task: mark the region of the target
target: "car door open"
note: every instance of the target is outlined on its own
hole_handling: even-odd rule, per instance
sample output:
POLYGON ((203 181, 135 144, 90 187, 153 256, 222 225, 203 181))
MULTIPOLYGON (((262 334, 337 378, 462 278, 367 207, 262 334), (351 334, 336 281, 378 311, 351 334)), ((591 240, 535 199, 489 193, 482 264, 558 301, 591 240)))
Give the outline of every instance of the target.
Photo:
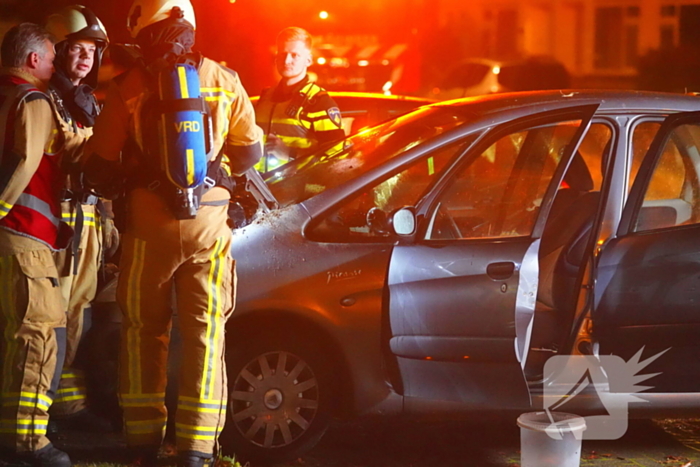
POLYGON ((673 114, 662 124, 641 165, 622 215, 616 237, 605 245, 599 255, 595 283, 595 305, 593 311, 593 336, 601 355, 614 354, 628 361, 643 348, 641 358, 645 359, 664 352, 646 368, 640 366, 636 369, 646 374, 659 374, 643 383, 652 392, 700 392, 700 339, 700 314, 697 307, 700 302, 700 125, 700 112, 673 114))
POLYGON ((533 115, 496 126, 467 151, 416 209, 419 226, 414 239, 397 245, 392 254, 388 278, 389 297, 390 350, 397 362, 407 411, 421 412, 437 402, 454 405, 455 409, 524 408, 530 406, 529 391, 522 371, 527 358, 538 284, 538 256, 539 242, 551 205, 564 173, 589 125, 597 104, 533 115))

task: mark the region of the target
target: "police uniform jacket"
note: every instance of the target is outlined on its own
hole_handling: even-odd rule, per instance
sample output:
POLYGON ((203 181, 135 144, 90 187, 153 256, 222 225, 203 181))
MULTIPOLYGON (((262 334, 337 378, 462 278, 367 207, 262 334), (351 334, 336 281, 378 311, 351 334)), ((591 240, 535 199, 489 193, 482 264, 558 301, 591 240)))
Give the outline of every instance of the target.
POLYGON ((341 115, 336 103, 323 88, 312 82, 310 82, 307 75, 302 81, 291 86, 287 86, 281 81, 277 86, 264 90, 256 107, 256 122, 263 130, 266 138, 271 134, 279 137, 286 146, 291 150, 290 157, 295 158, 311 152, 317 145, 341 140, 345 137, 342 127, 341 115))

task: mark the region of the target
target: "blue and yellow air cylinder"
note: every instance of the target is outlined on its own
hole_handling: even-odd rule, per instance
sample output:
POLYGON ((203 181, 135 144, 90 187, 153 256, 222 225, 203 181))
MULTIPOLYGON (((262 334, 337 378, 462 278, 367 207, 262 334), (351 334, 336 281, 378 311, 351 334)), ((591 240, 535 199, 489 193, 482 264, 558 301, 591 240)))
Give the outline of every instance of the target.
POLYGON ((200 94, 200 82, 196 68, 189 64, 179 63, 173 67, 160 72, 158 78, 158 89, 160 101, 160 112, 159 131, 161 162, 168 177, 173 184, 184 190, 200 185, 207 175, 208 156, 206 147, 205 108, 206 104, 200 94))

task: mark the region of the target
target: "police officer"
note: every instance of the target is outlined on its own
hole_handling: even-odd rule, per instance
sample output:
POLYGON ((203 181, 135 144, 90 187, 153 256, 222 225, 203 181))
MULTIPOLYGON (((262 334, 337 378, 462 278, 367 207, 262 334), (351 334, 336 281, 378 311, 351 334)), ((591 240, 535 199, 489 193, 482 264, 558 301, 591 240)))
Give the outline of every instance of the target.
MULTIPOLYGON (((213 140, 209 170, 223 159, 223 168, 238 176, 254 166, 262 155, 261 131, 255 124, 254 109, 236 73, 198 54, 193 54, 195 19, 193 7, 188 0, 135 0, 129 14, 129 30, 143 52, 143 63, 115 78, 86 149, 85 181, 103 193, 113 195, 121 190, 120 184, 125 178, 128 216, 122 240, 122 252, 117 297, 124 314, 120 371, 120 397, 124 414, 127 443, 141 458, 142 464, 154 463, 157 450, 162 441, 167 418, 165 405, 166 363, 172 314, 171 299, 173 288, 183 346, 176 417, 176 440, 179 467, 211 466, 216 441, 225 421, 227 391, 223 353, 225 324, 232 311, 235 288, 234 262, 230 255, 231 231, 227 223, 227 207, 231 193, 219 185, 202 194, 201 205, 194 218, 182 220, 172 185, 162 174, 158 147, 162 143, 154 126, 153 113, 161 108, 159 97, 149 89, 159 89, 153 78, 170 63, 184 61, 198 67, 201 94, 210 115, 213 140)), ((189 98, 172 105, 196 107, 197 99, 189 98)), ((182 129, 199 130, 198 126, 186 122, 182 129)))
POLYGON ((312 63, 312 39, 309 33, 303 29, 290 26, 279 33, 276 40, 277 46, 276 64, 277 70, 282 77, 276 87, 264 89, 256 106, 256 122, 265 132, 265 156, 255 168, 264 173, 295 158, 311 153, 319 146, 340 141, 345 137, 342 127, 341 114, 336 104, 324 89, 311 82, 307 74, 307 69, 312 63))
POLYGON ((0 446, 12 456, 12 461, 47 467, 67 467, 72 465, 67 454, 55 448, 45 436, 54 389, 58 385, 65 349, 65 310, 58 284, 58 273, 52 253, 68 246, 72 233, 70 227, 61 221, 60 198, 63 178, 59 158, 64 138, 45 90, 53 72, 54 47, 51 37, 43 28, 28 22, 11 28, 4 37, 0 51, 3 69, 0 75, 0 143, 4 149, 0 154, 0 331, 2 335, 0 358, 2 369, 0 376, 0 446))
POLYGON ((66 358, 57 395, 51 409, 52 420, 50 431, 54 423, 67 428, 101 432, 110 431, 111 425, 106 419, 100 418, 87 408, 85 382, 82 370, 74 366, 79 343, 90 325, 90 305, 96 294, 99 270, 103 249, 102 235, 106 233, 105 246, 108 251, 118 240, 118 235, 113 226, 113 220, 105 217, 107 210, 96 196, 83 191, 80 185, 80 160, 85 142, 91 135, 99 107, 93 91, 96 86, 101 56, 108 44, 108 38, 104 26, 91 10, 83 6, 73 4, 47 17, 45 27, 57 40, 56 48, 55 71, 50 82, 49 92, 67 141, 65 152, 72 162, 68 177, 67 200, 62 203, 62 218, 74 228, 75 234, 72 248, 66 250, 59 262, 61 290, 67 303, 67 339, 66 358))

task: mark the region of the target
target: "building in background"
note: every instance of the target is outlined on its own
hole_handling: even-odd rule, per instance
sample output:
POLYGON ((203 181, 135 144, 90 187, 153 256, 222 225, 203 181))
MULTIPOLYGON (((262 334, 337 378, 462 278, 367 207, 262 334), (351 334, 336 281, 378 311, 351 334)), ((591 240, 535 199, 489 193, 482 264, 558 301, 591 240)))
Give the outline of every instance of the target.
POLYGON ((440 27, 459 39, 461 47, 467 55, 500 59, 511 59, 537 55, 550 56, 563 63, 574 78, 574 85, 625 87, 633 87, 640 58, 654 50, 672 49, 680 46, 700 44, 700 1, 696 0, 473 0, 466 2, 455 0, 437 0, 440 27))

